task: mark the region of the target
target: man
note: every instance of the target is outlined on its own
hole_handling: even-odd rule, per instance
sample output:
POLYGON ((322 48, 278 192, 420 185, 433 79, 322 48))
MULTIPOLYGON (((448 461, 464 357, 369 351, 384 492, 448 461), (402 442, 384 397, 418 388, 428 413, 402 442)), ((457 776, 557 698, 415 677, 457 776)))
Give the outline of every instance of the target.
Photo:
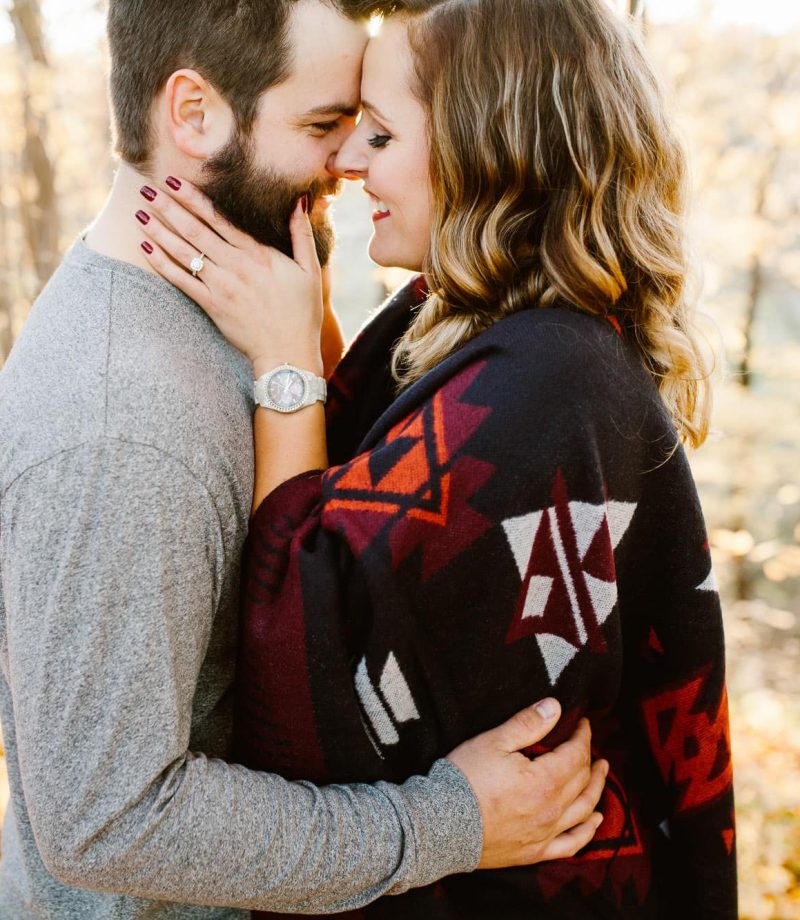
POLYGON ((459 872, 571 855, 589 841, 599 821, 592 813, 603 786, 604 764, 589 765, 589 733, 585 724, 568 743, 531 763, 517 751, 543 738, 557 721, 558 705, 534 707, 499 728, 463 745, 421 777, 396 785, 315 788, 225 763, 231 739, 230 694, 234 670, 238 569, 252 498, 252 372, 243 357, 227 345, 196 306, 139 262, 134 215, 142 186, 150 196, 169 175, 186 175, 207 186, 218 206, 244 229, 281 246, 283 208, 298 190, 316 196, 334 186, 327 166, 355 120, 365 31, 353 9, 319 0, 179 0, 110 0, 111 93, 122 163, 110 200, 85 238, 72 249, 35 306, 0 379, 0 719, 5 730, 11 792, 0 866, 0 916, 4 920, 126 918, 234 918, 251 909, 313 913, 343 910, 459 872))

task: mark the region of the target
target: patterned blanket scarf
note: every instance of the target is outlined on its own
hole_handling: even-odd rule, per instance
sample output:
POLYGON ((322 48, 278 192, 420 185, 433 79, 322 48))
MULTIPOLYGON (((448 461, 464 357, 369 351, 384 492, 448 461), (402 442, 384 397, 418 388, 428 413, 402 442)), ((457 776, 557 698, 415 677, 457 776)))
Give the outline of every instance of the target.
POLYGON ((701 510, 684 453, 649 375, 617 326, 562 308, 522 311, 496 324, 397 397, 389 369, 390 353, 424 291, 418 282, 401 291, 363 332, 332 379, 329 409, 330 470, 301 475, 267 497, 253 520, 245 561, 237 723, 238 755, 246 765, 316 782, 400 781, 427 768, 456 745, 547 694, 559 698, 565 718, 538 751, 550 749, 569 735, 582 715, 591 719, 595 752, 612 764, 601 808, 606 817, 594 841, 574 858, 539 866, 450 877, 431 887, 380 900, 352 917, 386 918, 726 918, 737 917, 733 803, 721 615, 701 510))

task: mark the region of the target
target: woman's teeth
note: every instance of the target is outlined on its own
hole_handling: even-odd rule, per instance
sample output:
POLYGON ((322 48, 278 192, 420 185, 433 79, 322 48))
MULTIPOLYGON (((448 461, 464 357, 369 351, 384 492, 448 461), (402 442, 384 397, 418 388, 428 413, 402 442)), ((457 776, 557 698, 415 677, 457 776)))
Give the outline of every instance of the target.
POLYGON ((390 212, 388 208, 382 201, 378 201, 376 208, 377 213, 384 214, 388 215, 390 212))

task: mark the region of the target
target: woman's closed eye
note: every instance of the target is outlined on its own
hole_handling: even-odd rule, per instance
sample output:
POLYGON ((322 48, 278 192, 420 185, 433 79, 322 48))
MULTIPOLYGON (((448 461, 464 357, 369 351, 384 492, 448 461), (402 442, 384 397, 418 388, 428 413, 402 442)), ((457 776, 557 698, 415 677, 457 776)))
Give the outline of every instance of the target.
POLYGON ((391 139, 391 135, 376 134, 368 139, 368 144, 374 148, 382 148, 386 146, 391 139))

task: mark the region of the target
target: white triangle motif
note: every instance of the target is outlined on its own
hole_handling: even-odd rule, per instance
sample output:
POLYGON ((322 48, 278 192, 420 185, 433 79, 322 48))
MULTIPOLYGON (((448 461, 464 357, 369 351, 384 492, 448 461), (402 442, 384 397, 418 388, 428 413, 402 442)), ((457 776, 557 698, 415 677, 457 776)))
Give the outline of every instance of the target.
POLYGON ((718 592, 719 590, 718 584, 713 567, 706 578, 701 584, 697 586, 695 590, 714 592, 718 592))
POLYGON ((609 582, 598 579, 584 571, 584 578, 599 625, 604 623, 615 607, 618 595, 616 582, 609 582))
POLYGON ((594 505, 582 502, 570 502, 570 510, 580 559, 583 560, 594 538, 601 527, 606 517, 606 507, 602 505, 594 505))
POLYGON ((554 580, 551 576, 535 575, 531 577, 521 618, 539 617, 543 616, 551 591, 554 580))
POLYGON ((526 576, 536 535, 543 515, 542 510, 529 514, 509 519, 503 522, 504 529, 522 579, 526 576))
POLYGON ((536 636, 539 647, 543 657, 551 684, 555 685, 561 674, 577 653, 578 649, 562 638, 553 634, 545 633, 536 636))
POLYGON ((380 690, 393 715, 398 723, 408 722, 420 718, 407 682, 393 653, 390 653, 383 670, 380 681, 380 690))
POLYGON ((399 742, 399 736, 369 677, 365 658, 362 659, 358 666, 355 677, 355 686, 363 708, 380 742, 384 745, 393 745, 399 742))
POLYGON ((630 524, 637 507, 636 503, 609 501, 607 503, 607 509, 609 528, 613 548, 616 549, 622 539, 630 524))

